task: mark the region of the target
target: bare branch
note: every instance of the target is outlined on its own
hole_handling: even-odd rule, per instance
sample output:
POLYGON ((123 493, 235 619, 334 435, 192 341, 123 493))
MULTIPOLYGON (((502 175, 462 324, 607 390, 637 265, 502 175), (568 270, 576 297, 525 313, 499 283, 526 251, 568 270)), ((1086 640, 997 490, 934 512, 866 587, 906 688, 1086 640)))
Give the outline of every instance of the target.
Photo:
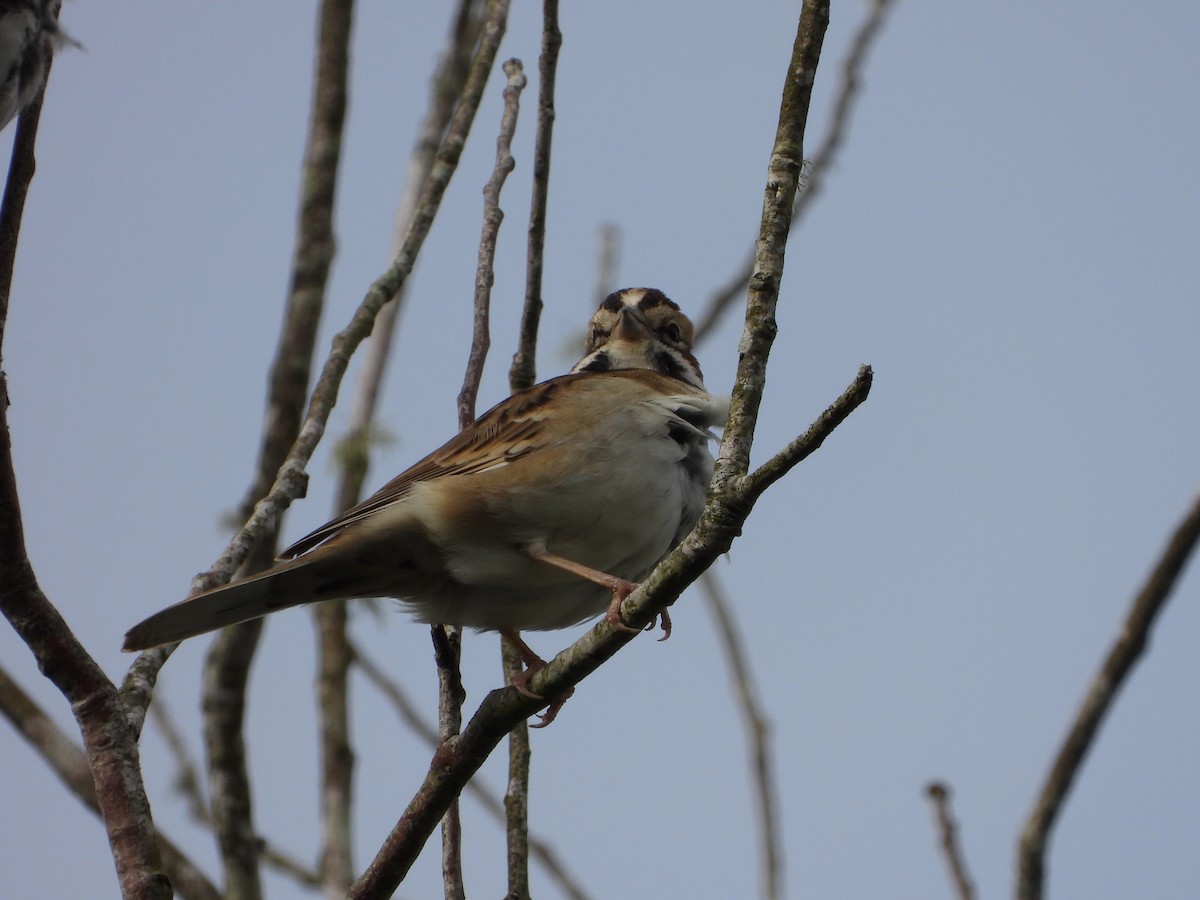
POLYGON ((353 880, 352 830, 353 777, 355 756, 349 735, 348 677, 351 658, 346 638, 347 605, 344 601, 316 604, 314 616, 317 632, 318 670, 316 684, 321 773, 320 778, 320 826, 321 830, 320 875, 328 900, 343 897, 353 880))
MULTIPOLYGON (((503 94, 503 107, 493 172, 483 190, 484 206, 473 302, 473 337, 463 383, 458 398, 459 428, 467 428, 475 419, 475 403, 490 343, 489 324, 491 291, 494 281, 493 266, 498 235, 504 217, 498 201, 504 184, 515 163, 510 151, 519 111, 519 97, 526 83, 521 61, 512 58, 502 65, 507 81, 503 94)), ((437 654, 439 683, 439 738, 444 744, 460 733, 464 696, 460 669, 462 628, 455 626, 435 626, 432 631, 437 654)), ((448 810, 443 822, 443 871, 444 893, 447 900, 465 898, 461 862, 461 826, 456 800, 448 810)))
POLYGON ((873 382, 873 370, 869 365, 862 365, 854 381, 847 389, 804 434, 796 438, 757 469, 742 480, 739 491, 746 499, 755 500, 771 485, 780 479, 796 465, 821 446, 825 436, 829 434, 865 400, 873 382))
POLYGON ((1046 847, 1061 808, 1104 720, 1122 687, 1146 648, 1152 627, 1165 605, 1187 561, 1200 539, 1200 498, 1198 494, 1189 511, 1179 524, 1143 586, 1138 593, 1099 671, 1093 680, 1059 751, 1022 832, 1018 847, 1018 874, 1017 895, 1020 900, 1039 900, 1043 895, 1046 847))
POLYGON ((508 175, 516 165, 511 153, 511 145, 519 113, 519 98, 526 84, 522 63, 516 59, 511 59, 502 64, 508 82, 503 92, 504 103, 493 172, 483 190, 484 202, 483 223, 478 254, 473 309, 473 338, 463 384, 458 397, 458 416, 460 430, 467 427, 475 421, 475 403, 487 353, 490 346, 489 319, 491 289, 494 283, 493 266, 499 229, 504 217, 498 201, 508 175))
POLYGON ((766 376, 766 365, 777 330, 774 314, 778 299, 793 205, 804 160, 803 139, 816 69, 829 17, 829 0, 806 0, 802 7, 800 23, 785 83, 775 141, 769 160, 762 215, 742 337, 739 346, 739 362, 731 398, 730 414, 715 467, 711 493, 718 496, 726 490, 731 479, 744 475, 748 471, 749 455, 766 376))
MULTIPOLYGON (((204 796, 200 780, 198 766, 192 757, 180 732, 160 696, 148 711, 163 737, 168 749, 176 763, 175 786, 182 796, 194 821, 211 828, 213 823, 204 796)), ((270 867, 293 878, 304 887, 318 887, 322 884, 318 873, 272 845, 269 841, 260 836, 257 840, 262 861, 270 867)))
POLYGON ((192 819, 202 823, 211 823, 211 817, 204 794, 198 766, 188 750, 182 735, 162 699, 158 698, 157 702, 150 707, 149 714, 162 736, 167 748, 175 762, 176 770, 173 787, 182 795, 192 819))
MULTIPOLYGON (((872 0, 871 6, 852 39, 849 51, 842 65, 841 81, 836 93, 834 109, 826 134, 816 153, 804 167, 801 188, 792 207, 792 226, 799 222, 823 186, 825 176, 834 161, 846 134, 854 104, 861 87, 861 76, 870 49, 882 26, 892 0, 872 0)), ((697 319, 695 334, 697 343, 708 336, 731 306, 745 291, 754 272, 755 254, 751 250, 742 264, 726 284, 712 295, 706 308, 697 319)))
MULTIPOLYGON (((368 681, 376 687, 392 705, 402 720, 432 748, 438 747, 438 736, 435 728, 423 719, 416 706, 393 679, 357 646, 352 645, 354 660, 368 681)), ((530 834, 528 841, 530 855, 556 884, 562 896, 575 900, 587 900, 587 896, 547 842, 530 834)), ((499 825, 506 821, 505 804, 490 791, 484 783, 473 779, 466 784, 465 793, 472 794, 499 825)))
MULTIPOLYGON (((443 746, 451 742, 460 733, 462 720, 462 706, 466 697, 461 678, 462 627, 433 625, 431 631, 438 677, 438 721, 437 744, 443 746)), ((456 796, 447 806, 442 816, 442 870, 445 900, 460 900, 465 897, 461 858, 461 823, 459 809, 456 796)))
MULTIPOLYGON (((533 169, 533 181, 528 230, 526 286, 517 346, 509 371, 509 390, 514 393, 532 385, 536 379, 536 345, 543 302, 542 293, 545 236, 553 127, 555 118, 554 100, 558 54, 562 41, 558 18, 558 0, 543 0, 543 24, 539 62, 539 93, 533 169)), ((508 884, 509 900, 523 900, 530 896, 528 867, 530 848, 528 829, 528 797, 531 753, 527 722, 521 721, 509 734, 509 774, 505 799, 508 884)), ((506 685, 521 674, 524 665, 515 649, 502 639, 500 643, 502 669, 506 685)))
POLYGON ((934 808, 941 848, 952 879, 956 895, 961 900, 973 900, 975 893, 974 886, 969 876, 958 839, 958 827, 953 817, 950 807, 951 792, 948 786, 940 782, 934 782, 927 787, 926 792, 934 808))
POLYGON ((528 238, 526 290, 519 333, 518 348, 513 358, 509 373, 510 389, 514 392, 532 385, 536 379, 536 341, 541 312, 543 307, 542 290, 545 236, 553 127, 555 116, 554 97, 558 54, 563 40, 558 22, 558 0, 543 0, 543 28, 539 61, 539 100, 533 168, 533 183, 528 238))
MULTIPOLYGON (((507 782, 503 806, 506 837, 508 885, 506 900, 528 900, 531 895, 529 881, 529 858, 531 847, 529 832, 529 790, 531 751, 528 722, 521 721, 510 732, 508 738, 509 761, 507 782)), ((500 640, 501 662, 504 684, 509 685, 523 672, 524 665, 519 651, 506 640, 500 640)))
MULTIPOLYGON (((96 815, 102 814, 90 766, 83 752, 21 688, 4 669, 0 667, 0 711, 12 724, 17 731, 43 759, 71 793, 96 815)), ((189 900, 219 900, 220 895, 216 888, 174 843, 161 833, 156 833, 164 870, 180 895, 189 900)))
POLYGON ((775 900, 783 895, 783 862, 779 832, 777 805, 778 792, 776 787, 770 737, 770 724, 760 706, 752 672, 737 623, 718 579, 711 570, 703 573, 699 580, 710 609, 734 684, 739 709, 749 744, 759 817, 760 843, 762 858, 762 896, 768 900, 775 900))

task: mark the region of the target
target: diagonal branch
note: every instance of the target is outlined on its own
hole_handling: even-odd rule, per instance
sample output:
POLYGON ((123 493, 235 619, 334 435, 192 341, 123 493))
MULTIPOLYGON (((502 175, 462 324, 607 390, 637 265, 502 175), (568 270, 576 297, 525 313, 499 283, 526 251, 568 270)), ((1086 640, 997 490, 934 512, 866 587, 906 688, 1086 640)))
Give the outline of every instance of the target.
MULTIPOLYGON (((719 475, 698 526, 655 570, 625 602, 621 617, 632 625, 643 624, 672 602, 715 558, 728 549, 751 510, 754 498, 739 494, 737 476, 745 472, 758 404, 765 379, 765 359, 774 329, 771 316, 781 274, 788 224, 802 157, 802 139, 813 80, 828 19, 827 0, 804 3, 784 89, 778 130, 769 168, 756 274, 751 294, 742 360, 733 399, 734 409, 717 466, 719 475)), ((351 898, 390 896, 396 889, 451 802, 511 727, 541 707, 541 701, 524 697, 511 687, 490 692, 457 740, 439 745, 423 783, 370 865, 351 889, 351 898)), ((612 656, 634 636, 602 621, 533 676, 529 689, 539 696, 560 696, 612 656)), ((865 399, 865 393, 856 393, 844 401, 853 408, 865 399)))
MULTIPOLYGON (((399 717, 432 748, 436 748, 439 742, 436 729, 422 718, 417 708, 394 680, 387 675, 379 665, 356 646, 352 646, 353 659, 368 681, 377 688, 392 705, 399 717)), ((556 884, 562 896, 575 900, 586 900, 587 895, 568 871, 548 842, 533 835, 528 835, 529 855, 542 866, 546 873, 556 884)), ((505 803, 491 793, 484 783, 473 779, 467 783, 465 792, 473 795, 484 809, 499 823, 504 824, 506 817, 505 803)))
POLYGON ((1120 690, 1147 647, 1152 627, 1165 605, 1191 554, 1200 540, 1200 498, 1199 494, 1178 526, 1135 599, 1099 671, 1093 680, 1057 755, 1019 839, 1017 896, 1022 900, 1039 900, 1043 895, 1046 850, 1051 832, 1072 785, 1082 766, 1104 719, 1112 707, 1120 690))

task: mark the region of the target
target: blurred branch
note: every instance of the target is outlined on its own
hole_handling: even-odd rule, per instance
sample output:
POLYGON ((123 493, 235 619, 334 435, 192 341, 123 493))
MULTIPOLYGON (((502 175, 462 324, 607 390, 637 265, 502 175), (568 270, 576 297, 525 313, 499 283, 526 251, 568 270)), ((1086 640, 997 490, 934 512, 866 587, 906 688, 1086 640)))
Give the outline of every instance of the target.
MULTIPOLYGON (((489 324, 491 289, 494 283, 494 261, 499 229, 504 216, 499 204, 502 187, 516 164, 510 151, 519 113, 519 97, 527 83, 520 60, 511 59, 502 64, 507 80, 503 93, 503 107, 493 172, 483 190, 483 219, 478 254, 473 303, 473 336, 462 387, 457 398, 459 429, 467 428, 475 419, 475 404, 490 342, 489 324)), ((462 720, 462 704, 465 699, 460 670, 462 628, 457 626, 435 625, 432 629, 437 654, 439 685, 439 741, 446 744, 459 734, 462 720)), ((444 895, 449 900, 465 897, 461 861, 461 828, 458 805, 454 800, 443 819, 443 873, 444 895)))
MULTIPOLYGON (((461 679, 461 656, 462 628, 455 626, 432 625, 431 632, 438 678, 438 716, 437 745, 442 746, 451 743, 461 730, 462 708, 466 696, 461 679)), ((444 810, 442 816, 442 868, 444 896, 447 900, 465 897, 461 860, 461 821, 456 797, 444 810)), ((346 896, 353 896, 353 889, 346 896)))
POLYGON ((528 236, 526 288, 517 347, 509 372, 510 389, 514 392, 530 386, 536 381, 536 342, 543 302, 542 293, 545 233, 547 214, 553 128, 555 117, 554 99, 557 63, 562 37, 558 22, 558 0, 543 0, 543 26, 539 59, 539 94, 533 168, 533 181, 528 236))
MULTIPOLYGON (((801 191, 797 194, 792 209, 791 220, 793 225, 799 221, 823 186, 825 176, 835 160, 848 129, 851 113, 861 87, 861 77, 868 53, 882 26, 892 0, 871 0, 871 7, 855 33, 841 70, 841 81, 835 95, 834 109, 825 137, 811 161, 804 166, 801 191)), ((755 253, 751 250, 743 263, 725 285, 712 295, 706 308, 697 319, 696 343, 708 336, 731 306, 746 290, 755 267, 755 253)))
POLYGON ((621 233, 619 226, 609 223, 601 226, 598 235, 598 243, 595 287, 593 293, 593 303, 590 311, 598 309, 603 300, 617 288, 615 282, 620 249, 621 233))
MULTIPOLYGON (((313 96, 301 178, 300 205, 291 269, 291 283, 284 311, 281 334, 270 372, 265 422, 254 481, 239 512, 246 517, 268 492, 298 435, 313 362, 315 342, 335 248, 333 217, 346 105, 353 0, 322 0, 319 7, 313 96)), ((250 900, 262 895, 258 866, 259 847, 253 822, 251 787, 246 765, 243 730, 245 699, 249 673, 263 625, 260 619, 223 630, 215 638, 206 657, 202 687, 202 704, 211 812, 229 893, 250 900)), ((239 569, 243 576, 269 568, 275 557, 278 516, 265 526, 239 569)), ((332 835, 327 827, 325 855, 335 862, 335 871, 322 873, 343 891, 353 875, 348 870, 348 834, 332 835)), ((349 828, 348 816, 340 825, 349 828)))
MULTIPOLYGON (((162 735, 168 750, 176 763, 175 787, 181 795, 193 820, 211 829, 213 822, 206 803, 200 780, 198 767, 188 750, 182 735, 168 711, 162 697, 158 697, 149 710, 150 716, 162 735)), ((319 887, 322 883, 318 873, 305 866, 284 852, 276 848, 264 838, 258 836, 257 841, 263 862, 281 873, 291 877, 303 886, 311 888, 319 887)))
POLYGON ((775 900, 783 895, 783 864, 779 834, 777 807, 778 792, 776 788, 770 736, 770 725, 759 704, 758 696, 743 640, 723 589, 717 576, 711 570, 703 573, 699 580, 716 628, 735 687, 736 697, 749 744, 758 805, 762 870, 762 896, 768 900, 775 900))
MULTIPOLYGON (((125 720, 117 690, 71 632, 65 621, 41 590, 26 552, 7 416, 10 400, 6 375, 0 369, 0 610, 35 656, 40 669, 69 701, 81 733, 98 809, 105 827, 124 898, 167 898, 172 888, 160 871, 160 852, 140 771, 136 736, 125 720)), ((24 204, 36 167, 34 150, 45 88, 45 82, 20 115, 0 213, 0 347, 5 336, 12 286, 12 276, 24 204)), ((46 78, 53 59, 45 58, 46 78)))
MULTIPOLYGON (((528 900, 531 895, 529 883, 529 858, 533 841, 529 834, 529 795, 531 748, 528 723, 523 720, 513 727, 508 736, 508 774, 501 816, 505 826, 508 890, 504 900, 528 900)), ((510 685, 523 672, 524 664, 519 651, 508 640, 500 639, 499 643, 501 654, 501 668, 504 685, 510 685)))
POLYGON ((1200 538, 1200 498, 1198 494, 1189 511, 1179 524, 1134 601, 1123 624, 1100 669, 1093 680, 1059 751, 1022 832, 1018 848, 1018 874, 1017 895, 1020 900, 1039 900, 1043 895, 1046 847, 1061 808, 1106 716, 1118 693, 1147 647, 1151 630, 1200 538))
MULTIPOLYGON (((436 153, 445 136, 455 105, 464 86, 471 57, 479 38, 484 0, 459 0, 448 37, 431 82, 431 96, 406 166, 403 192, 395 216, 395 229, 390 258, 398 256, 433 167, 436 153)), ((395 330, 395 324, 406 293, 406 279, 379 313, 370 338, 364 343, 362 363, 345 435, 339 442, 338 458, 342 467, 334 511, 340 513, 359 502, 368 469, 368 453, 372 428, 395 330)))
MULTIPOLYGON (((364 654, 360 647, 352 645, 351 650, 355 662, 365 677, 390 702, 402 721, 432 748, 438 747, 438 736, 435 728, 423 719, 417 708, 394 679, 390 678, 376 662, 364 654)), ((553 880, 562 896, 575 900, 587 900, 587 896, 547 842, 534 836, 527 836, 530 855, 543 867, 547 876, 553 880)), ((464 793, 471 794, 498 824, 504 824, 506 817, 505 804, 492 793, 482 781, 473 779, 467 783, 464 793)), ((503 647, 508 647, 507 642, 501 642, 503 647)))
POLYGON ((950 791, 948 786, 940 782, 934 782, 927 787, 926 792, 934 807, 941 847, 952 879, 956 895, 961 900, 973 900, 975 893, 973 884, 968 874, 958 838, 958 827, 953 817, 950 807, 950 791))
MULTIPOLYGON (((562 40, 558 17, 558 0, 543 0, 543 23, 539 61, 539 91, 528 232, 526 285, 517 346, 509 371, 509 389, 514 393, 530 386, 536 381, 536 353, 539 323, 544 303, 542 296, 545 238, 553 129, 555 118, 554 98, 558 55, 562 40)), ((531 850, 528 815, 531 749, 527 722, 520 720, 509 733, 509 765, 504 804, 508 882, 507 900, 524 900, 529 897, 529 857, 531 850)), ((505 685, 509 684, 523 672, 521 656, 508 641, 500 640, 501 666, 505 685)))
MULTIPOLYGON (((318 709, 322 762, 322 865, 330 896, 344 896, 354 875, 351 850, 351 822, 353 751, 350 743, 347 675, 351 655, 346 633, 348 606, 344 603, 324 603, 313 607, 318 634, 318 709)), ((467 76, 468 65, 480 35, 482 0, 460 0, 453 16, 449 34, 432 79, 429 102, 406 168, 404 189, 397 208, 391 258, 401 252, 404 236, 409 228, 467 76)), ((405 295, 406 280, 379 314, 371 339, 367 341, 346 435, 338 444, 341 474, 336 493, 335 512, 342 512, 359 501, 368 469, 370 435, 398 317, 405 295)))
POLYGON ((348 676, 351 659, 346 638, 347 602, 328 602, 314 605, 317 646, 316 708, 320 748, 320 812, 321 846, 319 854, 320 881, 329 900, 343 897, 354 877, 352 846, 353 779, 355 755, 350 739, 350 714, 348 694, 348 676))
MULTIPOLYGON (((4 669, 0 667, 0 711, 75 797, 92 812, 103 818, 90 765, 84 753, 20 687, 4 669)), ((170 839, 160 833, 156 833, 163 869, 180 895, 189 900, 219 900, 220 895, 216 888, 207 878, 170 839)), ((147 893, 143 896, 171 896, 169 885, 164 894, 147 893)))

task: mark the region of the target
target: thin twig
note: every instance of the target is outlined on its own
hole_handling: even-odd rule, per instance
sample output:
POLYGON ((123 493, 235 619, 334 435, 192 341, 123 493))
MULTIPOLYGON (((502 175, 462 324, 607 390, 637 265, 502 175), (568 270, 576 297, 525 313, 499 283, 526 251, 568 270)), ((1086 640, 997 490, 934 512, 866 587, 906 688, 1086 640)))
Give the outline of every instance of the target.
POLYGON ((175 762, 176 772, 174 780, 174 787, 182 796, 193 820, 203 823, 211 823, 211 817, 204 794, 198 766, 189 751, 178 727, 161 698, 157 698, 156 702, 150 707, 149 715, 161 734, 169 752, 175 762))
POLYGON ((489 321, 491 290, 494 283, 494 262, 499 229, 505 215, 499 206, 500 195, 507 177, 516 166, 510 151, 519 113, 519 98, 527 82, 520 60, 510 59, 502 65, 508 81, 502 95, 504 101, 493 172, 483 190, 484 201, 483 218, 475 280, 473 311, 473 337, 463 383, 458 398, 458 418, 460 430, 475 422, 475 404, 490 342, 489 321))
MULTIPOLYGON (((462 628, 457 626, 432 625, 431 631, 438 681, 438 719, 437 742, 439 747, 451 743, 461 730, 463 704, 466 696, 461 677, 462 628)), ((461 849, 461 823, 459 807, 456 798, 442 814, 442 870, 444 897, 448 900, 466 897, 462 872, 461 849)))
POLYGON ((563 39, 558 22, 558 0, 543 0, 543 27, 539 60, 539 101, 534 153, 532 193, 528 237, 526 289, 519 332, 518 347, 509 370, 510 389, 515 391, 532 385, 536 379, 536 346, 538 327, 543 306, 542 291, 545 233, 547 213, 553 127, 555 116, 554 99, 558 53, 563 39))
POLYGON ((757 690, 742 637, 724 591, 717 576, 711 570, 703 573, 699 580, 711 613, 734 683, 738 707, 742 717, 749 747, 758 808, 761 852, 761 892, 765 900, 775 900, 783 895, 783 866, 777 808, 777 793, 770 736, 770 724, 759 703, 757 690))
MULTIPOLYGON (((558 55, 562 40, 558 16, 558 0, 543 0, 543 22, 539 60, 539 89, 528 235, 525 294, 516 348, 509 371, 509 388, 514 393, 530 386, 536 381, 536 348, 543 301, 542 294, 545 239, 553 130, 555 115, 554 101, 558 55)), ((529 897, 529 858, 530 848, 528 817, 531 749, 527 722, 521 721, 509 734, 509 767, 505 799, 508 888, 506 900, 524 900, 529 897)), ((501 640, 501 668, 506 685, 522 673, 523 662, 514 647, 501 640)))
POLYGON ((350 713, 348 693, 348 678, 351 659, 346 641, 347 605, 344 601, 316 604, 314 614, 317 636, 316 708, 320 748, 320 814, 321 844, 319 869, 325 895, 330 900, 343 897, 354 877, 352 842, 353 779, 355 755, 350 739, 350 713))
POLYGON ((958 826, 953 816, 950 806, 951 793, 948 786, 940 782, 934 782, 927 787, 926 792, 934 808, 941 849, 952 879, 956 895, 961 900, 973 900, 975 893, 974 885, 968 873, 958 836, 958 826))
MULTIPOLYGON (((505 830, 508 889, 504 900, 526 900, 530 897, 529 866, 531 843, 529 832, 529 788, 532 751, 528 723, 522 720, 508 734, 508 773, 503 805, 505 830)), ((500 639, 502 682, 509 686, 523 671, 524 665, 519 651, 507 641, 500 639)))
MULTIPOLYGON (((439 745, 435 727, 422 718, 421 713, 396 681, 388 676, 379 665, 358 647, 352 644, 352 653, 356 664, 367 679, 390 702, 402 721, 432 749, 439 745)), ((587 900, 587 894, 568 871, 548 842, 533 835, 528 835, 529 854, 556 884, 561 895, 572 900, 587 900)), ((467 783, 464 793, 473 795, 483 808, 498 824, 503 825, 506 819, 505 804, 480 781, 473 779, 467 783)))
MULTIPOLYGON (((521 61, 511 58, 502 65, 507 81, 503 93, 503 108, 497 143, 494 169, 483 190, 483 221, 478 253, 473 306, 473 336, 462 387, 458 397, 458 414, 460 430, 475 421, 475 404, 490 342, 489 324, 491 291, 494 281, 494 261, 499 231, 504 215, 499 204, 501 192, 508 175, 515 167, 511 146, 519 114, 519 99, 526 82, 521 61)), ((445 744, 460 732, 464 694, 461 684, 460 662, 462 628, 454 626, 434 626, 435 633, 442 629, 452 652, 439 652, 439 740, 445 744)), ((443 823, 443 877, 445 897, 449 900, 465 897, 461 865, 461 828, 456 801, 448 811, 443 823)))
MULTIPOLYGON (((841 70, 841 81, 836 93, 834 108, 826 134, 817 151, 803 169, 802 189, 798 193, 792 208, 792 226, 799 222, 823 186, 826 173, 830 170, 846 134, 854 104, 861 87, 862 74, 869 51, 884 22, 885 14, 892 0, 872 0, 872 5, 856 31, 841 70)), ((755 254, 752 249, 732 277, 712 295, 705 309, 697 318, 695 338, 698 342, 708 336, 735 301, 743 295, 754 272, 755 254)))
POLYGON ((1112 707, 1119 692, 1147 647, 1152 627, 1164 607, 1191 554, 1200 540, 1200 498, 1198 494, 1186 515, 1176 528, 1163 552, 1136 597, 1099 671, 1096 675, 1057 754, 1020 837, 1017 864, 1018 873, 1017 896, 1020 900, 1039 900, 1043 895, 1046 850, 1052 830, 1071 787, 1083 764, 1104 719, 1112 707))

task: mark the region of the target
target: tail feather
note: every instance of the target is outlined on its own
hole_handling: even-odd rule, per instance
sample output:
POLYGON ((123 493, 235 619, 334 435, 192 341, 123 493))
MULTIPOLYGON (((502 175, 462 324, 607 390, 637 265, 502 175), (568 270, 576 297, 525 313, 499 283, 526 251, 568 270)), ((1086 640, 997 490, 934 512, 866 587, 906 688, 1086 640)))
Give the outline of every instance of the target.
POLYGON ((339 594, 320 578, 309 560, 298 560, 293 563, 283 563, 263 573, 203 593, 160 611, 131 628, 125 635, 123 651, 137 651, 175 642, 261 617, 272 612, 311 602, 337 598, 339 594))

